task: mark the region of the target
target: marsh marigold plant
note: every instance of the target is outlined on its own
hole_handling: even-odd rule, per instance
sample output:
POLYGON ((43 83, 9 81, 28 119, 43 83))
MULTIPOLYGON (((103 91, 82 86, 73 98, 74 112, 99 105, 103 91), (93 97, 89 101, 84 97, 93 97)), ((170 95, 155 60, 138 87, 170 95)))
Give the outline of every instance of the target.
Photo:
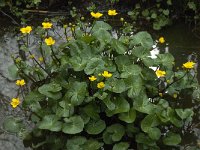
MULTIPOLYGON (((104 21, 96 20, 104 14, 91 12, 92 17, 96 19, 89 26, 85 18, 84 22, 74 23, 76 27, 70 23, 68 29, 66 25, 58 32, 50 32, 47 30, 41 30, 41 26, 35 29, 35 38, 39 37, 34 45, 35 49, 32 49, 27 41, 29 36, 20 36, 21 43, 25 43, 20 48, 24 49, 25 56, 31 56, 35 54, 31 59, 23 60, 20 54, 12 56, 14 64, 11 68, 12 74, 16 75, 16 84, 19 86, 27 85, 22 88, 18 88, 18 92, 11 102, 8 100, 9 105, 15 108, 21 103, 20 107, 27 118, 29 124, 33 124, 33 131, 28 128, 22 130, 23 122, 12 120, 8 120, 7 125, 21 134, 22 131, 26 130, 24 137, 25 143, 30 143, 31 149, 57 150, 61 149, 74 150, 89 150, 110 149, 108 150, 146 149, 159 150, 161 145, 167 149, 171 149, 180 145, 182 132, 177 132, 185 129, 184 126, 190 124, 194 113, 188 104, 187 108, 183 108, 180 105, 183 101, 181 93, 188 94, 194 98, 193 103, 199 98, 200 92, 200 86, 197 79, 196 71, 188 70, 194 68, 195 64, 192 60, 183 64, 183 68, 176 70, 174 65, 175 60, 171 53, 159 53, 156 58, 149 57, 153 46, 157 41, 152 39, 151 35, 147 32, 143 31, 136 33, 132 31, 128 32, 124 23, 117 33, 121 33, 116 37, 112 36, 113 27, 104 21), (57 43, 52 37, 59 37, 57 43), (155 71, 151 67, 160 68, 155 71)), ((112 16, 118 13, 114 10, 107 12, 112 16)), ((24 34, 30 33, 30 30, 23 29, 24 34)), ((45 28, 55 28, 48 24, 45 28)), ((164 44, 164 39, 160 39, 159 42, 164 44)), ((106 18, 112 20, 112 17, 105 17, 106 18)))

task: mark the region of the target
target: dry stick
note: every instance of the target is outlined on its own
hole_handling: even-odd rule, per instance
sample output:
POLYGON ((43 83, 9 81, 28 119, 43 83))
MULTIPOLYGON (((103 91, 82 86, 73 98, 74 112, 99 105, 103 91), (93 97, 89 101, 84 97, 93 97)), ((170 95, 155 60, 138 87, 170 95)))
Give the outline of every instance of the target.
POLYGON ((21 25, 19 23, 18 24, 16 20, 11 17, 11 16, 4 12, 5 11, 0 10, 1 13, 10 18, 13 22, 15 24, 19 26, 21 25))

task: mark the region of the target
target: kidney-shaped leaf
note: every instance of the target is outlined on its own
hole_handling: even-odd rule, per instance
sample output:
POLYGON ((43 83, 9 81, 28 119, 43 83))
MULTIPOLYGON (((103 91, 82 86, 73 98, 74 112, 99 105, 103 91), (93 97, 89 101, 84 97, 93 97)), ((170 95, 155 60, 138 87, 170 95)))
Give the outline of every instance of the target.
POLYGON ((127 100, 121 97, 118 97, 112 101, 114 104, 115 105, 115 109, 113 110, 106 109, 106 113, 108 117, 112 116, 112 115, 120 113, 127 112, 130 110, 130 105, 127 100))
POLYGON ((119 119, 127 123, 133 123, 135 120, 136 116, 136 112, 134 108, 131 108, 128 112, 122 113, 119 114, 119 119))
POLYGON ((98 134, 102 132, 106 127, 106 125, 104 121, 100 119, 98 120, 90 120, 88 124, 87 124, 85 129, 88 134, 98 134))
POLYGON ((47 115, 43 117, 42 121, 38 123, 38 128, 41 129, 46 129, 52 131, 60 131, 62 127, 62 122, 58 121, 59 119, 59 117, 55 115, 47 115))
POLYGON ((62 88, 59 84, 55 83, 52 82, 52 83, 42 85, 42 86, 38 88, 38 91, 42 94, 50 98, 55 99, 56 99, 56 100, 61 98, 62 96, 62 95, 59 91, 63 90, 62 89, 62 88))
POLYGON ((83 101, 87 93, 87 84, 84 82, 79 82, 77 81, 73 83, 70 88, 67 92, 65 96, 70 103, 76 106, 76 105, 80 105, 83 101))
POLYGON ((136 34, 131 38, 132 40, 130 42, 132 46, 138 45, 141 44, 144 48, 151 49, 153 45, 153 40, 151 36, 148 32, 144 31, 140 31, 142 32, 139 32, 136 34))
POLYGON ((73 116, 69 118, 66 118, 64 119, 65 123, 63 123, 62 130, 64 133, 71 134, 76 134, 81 132, 82 131, 83 131, 84 126, 84 122, 82 118, 79 116, 73 116))
POLYGON ((172 132, 168 132, 164 138, 163 139, 163 143, 166 145, 174 146, 180 143, 181 141, 181 136, 178 134, 172 132))
POLYGON ((112 150, 128 150, 129 146, 129 143, 125 142, 122 142, 118 143, 114 145, 112 150))
POLYGON ((3 125, 4 130, 8 131, 9 132, 15 133, 19 132, 22 127, 23 124, 21 123, 23 122, 18 119, 13 117, 8 117, 4 120, 3 125))

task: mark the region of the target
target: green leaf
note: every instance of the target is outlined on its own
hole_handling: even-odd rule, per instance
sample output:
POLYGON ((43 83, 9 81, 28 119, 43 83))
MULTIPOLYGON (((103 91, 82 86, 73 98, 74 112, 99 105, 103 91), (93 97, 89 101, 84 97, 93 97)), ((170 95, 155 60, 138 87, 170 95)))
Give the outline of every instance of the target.
POLYGON ((92 58, 87 64, 84 70, 87 75, 88 75, 92 74, 96 72, 98 75, 99 70, 103 70, 104 68, 105 63, 102 59, 98 58, 92 58))
POLYGON ((153 127, 154 128, 150 128, 148 131, 148 134, 151 139, 155 140, 159 140, 161 136, 161 132, 159 128, 153 127))
POLYGON ((132 37, 131 38, 132 40, 130 42, 131 46, 133 46, 141 44, 144 48, 151 49, 153 45, 153 40, 151 36, 148 32, 144 31, 140 31, 142 32, 139 32, 132 37))
POLYGON ((45 96, 37 91, 32 91, 28 93, 29 94, 25 96, 25 100, 23 101, 23 105, 29 105, 36 102, 41 101, 45 99, 45 96))
POLYGON ((148 56, 150 56, 150 51, 146 48, 145 48, 142 46, 137 46, 139 47, 135 47, 132 51, 132 54, 137 57, 143 59, 147 57, 148 56))
POLYGON ((120 41, 116 39, 112 39, 111 44, 111 46, 115 49, 118 54, 124 54, 127 50, 126 46, 121 42, 120 41))
POLYGON ((3 129, 9 132, 15 133, 20 132, 20 131, 23 127, 23 123, 22 120, 21 120, 18 118, 10 117, 6 117, 6 118, 3 122, 3 129))
POLYGON ((167 115, 170 120, 170 122, 176 126, 177 127, 182 127, 183 125, 183 121, 178 119, 178 117, 175 112, 175 110, 170 107, 168 107, 167 110, 167 115))
POLYGON ((9 77, 10 75, 11 79, 16 79, 18 75, 18 69, 14 63, 13 65, 9 66, 8 69, 9 77))
POLYGON ((120 113, 127 112, 130 110, 130 105, 127 101, 127 100, 121 97, 117 97, 113 99, 112 102, 114 103, 115 107, 115 109, 113 110, 106 109, 106 113, 108 117, 112 116, 112 115, 120 113))
POLYGON ((126 91, 126 87, 123 79, 112 79, 114 80, 110 80, 107 82, 105 83, 108 84, 111 88, 108 89, 108 90, 113 92, 116 93, 121 93, 125 91, 126 91))
POLYGON ((59 84, 55 83, 52 82, 52 83, 42 85, 42 86, 38 88, 38 91, 42 94, 48 97, 56 100, 61 98, 62 96, 61 92, 58 91, 61 91, 62 88, 59 84))
POLYGON ((90 139, 86 141, 82 147, 83 147, 83 150, 97 150, 101 149, 101 148, 103 145, 103 143, 97 142, 99 141, 92 139, 90 139))
POLYGON ((156 19, 157 18, 157 14, 156 13, 152 13, 151 16, 152 19, 156 19))
POLYGON ((60 118, 58 116, 54 115, 47 115, 43 117, 42 121, 38 123, 38 128, 41 129, 45 129, 56 132, 61 131, 62 126, 62 122, 58 121, 60 118))
POLYGON ((110 25, 102 21, 96 21, 93 27, 92 31, 95 32, 102 29, 105 30, 111 30, 112 28, 110 25))
POLYGON ((133 65, 126 66, 124 69, 124 71, 125 72, 121 73, 121 78, 127 78, 131 76, 138 75, 141 73, 142 69, 137 65, 132 64, 133 65))
POLYGON ((190 108, 186 109, 175 109, 175 111, 179 117, 183 120, 184 119, 190 118, 194 115, 194 111, 193 113, 192 109, 188 109, 190 108))
POLYGON ((142 15, 145 17, 148 17, 149 15, 149 11, 150 10, 146 9, 142 11, 142 15))
POLYGON ((86 36, 81 37, 81 40, 89 44, 96 39, 94 37, 89 35, 84 35, 86 36))
POLYGON ((64 133, 69 134, 76 134, 82 132, 84 127, 84 123, 83 119, 79 116, 73 116, 69 118, 66 118, 64 119, 65 123, 63 123, 62 130, 64 133))
POLYGON ((180 142, 181 144, 181 136, 178 134, 172 132, 168 132, 164 138, 163 137, 163 142, 165 145, 174 146, 179 144, 180 142))
POLYGON ((114 145, 112 150, 128 150, 129 146, 129 143, 125 142, 122 142, 118 143, 114 145))
POLYGON ((113 110, 115 109, 115 104, 110 100, 110 96, 104 99, 103 100, 104 104, 106 105, 108 109, 112 111, 113 110))
POLYGON ((100 109, 98 105, 95 104, 97 103, 91 103, 87 105, 83 108, 83 110, 87 115, 93 119, 97 119, 101 117, 99 117, 100 109))
POLYGON ((149 114, 151 115, 147 115, 142 121, 141 124, 141 128, 144 132, 148 132, 151 128, 158 126, 160 123, 158 118, 156 114, 149 114))
POLYGON ((187 2, 189 3, 187 4, 189 8, 195 11, 197 9, 196 5, 193 1, 189 1, 191 2, 187 2))
POLYGON ((146 94, 147 93, 141 92, 136 96, 138 97, 134 97, 134 101, 133 106, 135 109, 136 110, 140 112, 148 114, 152 114, 155 113, 156 109, 157 111, 157 106, 154 104, 150 103, 148 98, 146 94))
POLYGON ((80 57, 78 56, 73 57, 69 58, 69 61, 72 66, 75 72, 76 71, 80 71, 84 70, 85 66, 86 67, 88 60, 80 57))
POLYGON ((172 5, 172 0, 167 0, 167 4, 170 5, 172 5))
POLYGON ((128 89, 128 97, 133 98, 138 96, 141 92, 143 88, 143 82, 141 77, 137 75, 134 75, 130 76, 128 78, 124 79, 126 86, 128 89))
POLYGON ((167 16, 169 15, 169 10, 167 9, 165 10, 163 10, 163 14, 167 16))
POLYGON ((81 82, 75 81, 71 86, 69 90, 67 92, 65 96, 65 99, 71 103, 72 104, 76 106, 81 104, 85 98, 85 97, 87 94, 88 93, 87 88, 87 84, 85 82, 81 82))
POLYGON ((67 142, 66 146, 68 150, 83 150, 82 147, 86 142, 88 140, 84 137, 80 136, 76 136, 72 138, 67 140, 67 142))
POLYGON ((125 132, 124 126, 123 126, 119 124, 114 124, 108 127, 107 128, 105 132, 104 130, 103 137, 103 141, 107 144, 112 144, 114 142, 120 141, 123 136, 124 136, 125 132))
POLYGON ((91 134, 96 135, 101 133, 106 127, 106 125, 104 121, 100 119, 98 120, 90 120, 86 126, 85 129, 88 134, 91 134))
POLYGON ((34 4, 36 5, 42 1, 40 0, 33 0, 34 4))
POLYGON ((156 55, 159 57, 155 60, 158 61, 159 64, 161 64, 169 69, 171 69, 173 65, 174 59, 173 55, 169 53, 164 53, 166 54, 160 54, 156 55))
POLYGON ((131 65, 131 62, 129 56, 125 55, 120 55, 116 57, 115 60, 116 63, 119 71, 125 71, 126 66, 131 65))
MULTIPOLYGON (((104 47, 104 44, 107 44, 111 42, 112 37, 110 33, 104 29, 98 29, 100 30, 96 30, 93 34, 94 37, 98 40, 99 40, 99 41, 104 47)), ((103 51, 101 50, 103 49, 99 50, 99 51, 103 51)))
POLYGON ((136 117, 136 112, 134 108, 131 108, 128 112, 124 113, 120 113, 119 115, 119 119, 127 123, 133 123, 135 121, 136 117))
POLYGON ((140 133, 136 135, 136 141, 137 143, 141 143, 149 146, 153 146, 156 145, 155 141, 153 140, 148 136, 143 133, 140 133))
POLYGON ((56 115, 60 116, 61 117, 67 117, 71 116, 74 112, 74 106, 70 104, 68 103, 70 102, 64 101, 60 101, 59 103, 59 107, 56 107, 56 115))

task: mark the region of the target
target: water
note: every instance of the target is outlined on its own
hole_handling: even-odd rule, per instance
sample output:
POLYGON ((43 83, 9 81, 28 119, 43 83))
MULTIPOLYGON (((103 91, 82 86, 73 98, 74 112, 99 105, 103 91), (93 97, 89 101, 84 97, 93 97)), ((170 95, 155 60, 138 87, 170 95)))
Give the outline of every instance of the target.
MULTIPOLYGON (((157 38, 164 35, 166 41, 169 52, 173 54, 176 59, 176 66, 182 66, 182 64, 188 60, 188 55, 194 54, 198 56, 198 62, 200 62, 200 39, 197 38, 192 31, 192 28, 182 22, 175 24, 172 26, 155 33, 154 32, 154 37, 157 38)), ((8 65, 12 64, 12 61, 10 57, 10 54, 18 52, 18 48, 13 29, 13 25, 10 19, 0 17, 0 24, 1 28, 0 33, 0 61, 0 97, 6 98, 10 98, 15 95, 16 91, 15 86, 15 82, 9 77, 7 69, 8 65)), ((200 113, 198 110, 199 106, 191 103, 191 98, 186 97, 183 99, 188 99, 184 103, 184 107, 192 106, 196 106, 196 116, 193 121, 192 127, 187 129, 183 130, 183 137, 181 150, 182 149, 192 150, 192 146, 196 146, 200 140, 200 124, 199 126, 200 119, 198 116, 200 113)), ((166 46, 160 46, 161 51, 166 50, 166 46)), ((199 76, 198 78, 200 82, 200 67, 198 67, 199 76)), ((4 115, 0 115, 1 121, 4 115)), ((42 20, 39 21, 39 25, 42 20)), ((1 126, 2 121, 0 125, 1 126)))

